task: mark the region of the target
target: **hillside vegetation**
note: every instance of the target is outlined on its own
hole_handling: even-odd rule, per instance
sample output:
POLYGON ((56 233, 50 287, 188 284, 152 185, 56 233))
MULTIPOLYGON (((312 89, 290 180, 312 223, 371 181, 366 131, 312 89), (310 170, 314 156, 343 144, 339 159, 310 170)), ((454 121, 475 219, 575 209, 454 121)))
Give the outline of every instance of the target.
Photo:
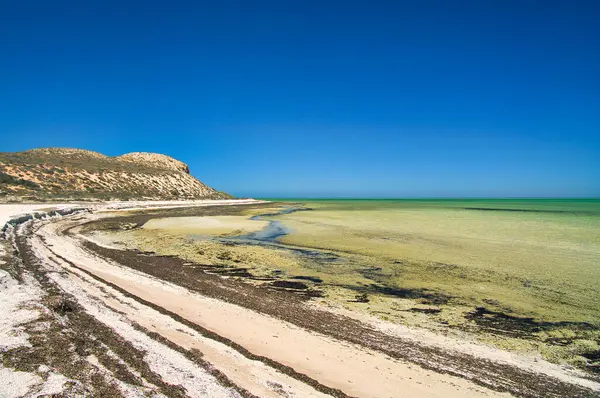
POLYGON ((112 157, 86 150, 63 148, 44 148, 12 153, 0 153, 0 202, 54 200, 62 199, 67 200, 154 199, 158 200, 189 199, 215 199, 230 197, 204 184, 189 174, 189 167, 184 163, 165 155, 159 154, 138 152, 112 157))

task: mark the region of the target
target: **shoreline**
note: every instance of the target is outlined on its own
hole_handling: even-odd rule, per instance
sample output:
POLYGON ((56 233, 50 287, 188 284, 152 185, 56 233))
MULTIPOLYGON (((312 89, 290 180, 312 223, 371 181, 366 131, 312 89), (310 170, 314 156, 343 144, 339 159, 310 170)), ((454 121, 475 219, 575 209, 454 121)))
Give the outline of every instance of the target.
MULTIPOLYGON (((183 324, 181 329, 199 327, 212 342, 211 333, 233 343, 227 346, 241 354, 238 361, 257 361, 276 370, 266 372, 272 376, 280 372, 286 381, 296 383, 289 391, 305 388, 308 395, 317 394, 369 396, 369 391, 359 389, 384 376, 363 363, 376 366, 377 361, 382 361, 397 370, 376 384, 386 387, 373 396, 380 396, 395 385, 405 391, 413 387, 412 396, 423 394, 464 395, 466 387, 471 394, 495 395, 495 391, 506 391, 518 396, 559 396, 569 391, 571 396, 595 396, 600 390, 600 383, 580 378, 577 383, 574 374, 561 379, 486 359, 421 344, 394 333, 374 330, 365 320, 354 319, 346 314, 331 314, 307 304, 306 300, 290 292, 261 288, 233 279, 207 273, 179 259, 102 247, 86 240, 76 231, 79 226, 107 218, 115 209, 104 208, 110 212, 103 214, 97 212, 66 217, 56 222, 28 220, 26 227, 16 227, 15 238, 20 247, 25 269, 37 270, 47 274, 64 289, 69 290, 68 279, 86 291, 70 292, 76 301, 92 296, 114 310, 128 313, 127 306, 139 308, 128 317, 144 311, 159 311, 166 321, 183 324), (350 357, 360 359, 352 368, 362 370, 352 375, 357 380, 366 377, 362 383, 349 383, 344 373, 331 373, 331 368, 327 366, 319 370, 318 363, 325 364, 335 356, 336 351, 341 361, 338 368, 345 368, 350 357), (322 347, 311 354, 313 360, 306 362, 295 351, 299 348, 322 347), (200 300, 188 309, 179 298, 200 300), (329 349, 333 350, 327 359, 316 359, 329 349), (228 325, 227 319, 239 321, 234 325, 228 325), (202 309, 199 319, 193 309, 202 309), (254 325, 263 325, 253 333, 254 325), (159 294, 171 294, 170 299, 159 294), (175 274, 183 271, 178 280, 175 274), (365 349, 372 354, 363 355, 365 349), (274 338, 273 330, 279 330, 274 338)), ((173 328, 151 331, 188 351, 190 347, 182 342, 186 334, 171 335, 173 328)), ((257 388, 257 383, 231 374, 225 377, 246 385, 239 391, 257 388)), ((164 210, 168 207, 147 207, 133 208, 147 211, 164 210)), ((272 386, 259 394, 273 394, 276 388, 272 386)), ((222 361, 224 357, 213 353, 213 361, 222 361)), ((221 365, 220 372, 231 372, 228 366, 221 365)), ((87 304, 86 313, 93 312, 93 304, 87 304)), ((147 218, 153 216, 141 214, 137 217, 147 218)), ((161 327, 155 322, 146 326, 161 327)), ((188 207, 184 203, 175 207, 188 207)))

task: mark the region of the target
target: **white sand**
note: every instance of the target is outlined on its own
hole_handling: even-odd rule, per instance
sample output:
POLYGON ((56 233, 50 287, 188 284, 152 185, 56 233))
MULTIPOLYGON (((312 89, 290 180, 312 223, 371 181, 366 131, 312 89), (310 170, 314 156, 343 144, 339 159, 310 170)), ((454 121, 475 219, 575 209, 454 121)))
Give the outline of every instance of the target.
POLYGON ((0 269, 0 350, 8 350, 21 346, 25 346, 29 345, 27 334, 24 331, 22 325, 39 317, 41 309, 38 303, 42 296, 42 291, 32 279, 29 275, 24 275, 25 283, 20 284, 5 271, 0 269))
MULTIPOLYGON (((23 282, 19 283, 4 270, 0 268, 0 350, 8 350, 30 345, 23 324, 38 319, 43 310, 40 301, 44 294, 36 280, 25 271, 22 276, 23 282)), ((45 383, 37 373, 20 372, 12 369, 0 368, 0 397, 19 397, 36 390, 36 396, 42 394, 59 394, 62 390, 62 386, 66 380, 61 374, 49 373, 45 383)), ((43 213, 50 210, 77 207, 73 204, 48 205, 44 204, 0 204, 0 230, 11 219, 24 215, 38 212, 43 213)), ((0 244, 0 256, 7 254, 3 248, 8 243, 3 241, 4 245, 0 244)))
POLYGON ((109 211, 118 211, 141 210, 150 208, 155 209, 165 209, 183 207, 223 206, 224 205, 241 205, 248 204, 265 203, 266 201, 251 199, 229 199, 227 200, 203 200, 181 201, 117 201, 107 202, 99 206, 99 208, 109 211))
POLYGON ((173 233, 188 234, 213 235, 236 233, 237 234, 246 234, 252 232, 261 230, 268 225, 268 221, 258 220, 251 220, 243 216, 205 216, 201 217, 175 217, 151 219, 143 225, 143 229, 152 230, 161 230, 173 233))
MULTIPOLYGON (((36 280, 24 271, 23 282, 19 283, 4 270, 0 268, 0 351, 29 345, 28 336, 24 330, 23 324, 37 319, 45 308, 39 303, 44 294, 36 280)), ((189 395, 196 397, 238 397, 237 393, 229 388, 225 388, 203 369, 184 358, 178 353, 164 346, 154 347, 150 345, 143 348, 149 350, 148 359, 150 364, 158 368, 157 372, 169 383, 181 385, 191 391, 189 395)), ((49 367, 42 364, 36 373, 22 372, 0 367, 0 397, 19 397, 27 395, 37 396, 58 394, 63 391, 63 386, 68 379, 62 375, 49 371, 49 367), (39 375, 44 374, 44 379, 39 375)), ((53 210, 80 207, 85 207, 80 204, 0 204, 0 230, 9 220, 29 214, 37 213, 42 215, 53 210)), ((108 205, 104 204, 84 204, 88 208, 96 210, 110 209, 128 209, 135 206, 150 206, 155 202, 113 202, 108 205)), ((207 205, 252 203, 252 201, 194 201, 193 206, 207 205)), ((119 388, 128 396, 146 396, 144 391, 137 391, 135 387, 120 383, 119 388)), ((188 206, 188 202, 161 202, 161 206, 169 207, 188 206)), ((5 255, 8 248, 8 241, 0 242, 0 256, 5 255)), ((106 323, 113 326, 112 320, 106 323)), ((145 339, 151 340, 141 332, 145 339)), ((6 261, 0 261, 1 267, 6 261)))
MULTIPOLYGON (((134 322, 170 340, 183 348, 200 350, 203 354, 203 358, 226 375, 231 380, 238 385, 261 397, 277 397, 281 395, 273 390, 273 385, 277 385, 290 396, 315 397, 325 396, 307 385, 284 374, 258 361, 249 359, 222 343, 205 337, 194 330, 153 309, 125 296, 116 290, 99 282, 73 267, 64 263, 60 265, 73 273, 67 276, 57 273, 52 273, 52 279, 78 297, 85 294, 92 299, 100 299, 107 307, 102 310, 107 312, 110 308, 119 311, 120 315, 112 314, 126 322, 134 322)), ((49 251, 45 252, 41 248, 38 254, 54 260, 49 262, 46 266, 53 270, 61 268, 52 265, 56 261, 61 262, 49 251)), ((130 331, 120 334, 131 341, 130 331)))
POLYGON ((67 208, 80 207, 80 205, 74 204, 0 204, 0 230, 4 226, 6 222, 13 218, 17 217, 21 215, 29 214, 37 212, 42 212, 55 209, 62 209, 67 208))
POLYGON ((22 397, 26 394, 37 384, 41 383, 41 378, 38 376, 32 373, 16 371, 10 369, 2 368, 0 365, 0 397, 5 398, 13 398, 22 397))
POLYGON ((79 203, 44 204, 0 204, 0 230, 4 226, 7 221, 18 216, 38 212, 44 212, 52 210, 79 207, 83 207, 98 211, 125 211, 147 209, 145 208, 161 209, 183 207, 235 205, 240 205, 266 202, 252 199, 232 199, 230 200, 205 200, 183 201, 119 201, 101 202, 79 203))
MULTIPOLYGON (((122 337, 131 343, 139 350, 146 352, 145 360, 151 369, 160 375, 165 382, 184 387, 189 397, 238 397, 237 393, 229 388, 224 387, 211 375, 204 369, 186 358, 180 353, 153 339, 144 333, 138 330, 120 314, 103 305, 99 304, 96 297, 88 295, 79 285, 74 283, 72 278, 67 278, 58 273, 50 273, 50 277, 61 289, 77 298, 79 304, 91 315, 114 330, 122 337)), ((54 261, 61 261, 53 257, 44 257, 48 252, 38 245, 40 258, 47 259, 54 258, 54 261)), ((61 255, 66 253, 66 248, 61 248, 61 255)), ((45 266, 54 269, 49 261, 45 266)), ((63 264, 66 268, 69 264, 63 264)))

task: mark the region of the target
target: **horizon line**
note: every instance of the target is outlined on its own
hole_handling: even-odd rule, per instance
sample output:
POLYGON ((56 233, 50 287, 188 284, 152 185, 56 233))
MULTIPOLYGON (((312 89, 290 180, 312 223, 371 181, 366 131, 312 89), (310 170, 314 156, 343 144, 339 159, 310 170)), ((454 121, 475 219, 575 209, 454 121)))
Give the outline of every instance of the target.
POLYGON ((251 196, 255 199, 303 199, 350 200, 562 200, 566 199, 571 200, 600 200, 600 196, 594 197, 571 197, 567 196, 545 197, 547 196, 539 197, 531 196, 533 197, 361 197, 339 196, 251 196))

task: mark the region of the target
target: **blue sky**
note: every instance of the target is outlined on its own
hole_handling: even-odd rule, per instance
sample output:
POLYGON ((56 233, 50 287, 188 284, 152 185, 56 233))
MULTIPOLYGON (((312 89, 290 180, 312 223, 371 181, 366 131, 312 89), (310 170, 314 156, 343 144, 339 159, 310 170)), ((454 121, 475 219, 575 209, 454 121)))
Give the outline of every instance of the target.
POLYGON ((3 1, 0 16, 0 152, 48 146, 79 147, 114 155, 132 151, 164 152, 189 164, 193 175, 218 189, 242 196, 336 196, 349 197, 600 196, 600 23, 600 1, 204 1, 3 1))

